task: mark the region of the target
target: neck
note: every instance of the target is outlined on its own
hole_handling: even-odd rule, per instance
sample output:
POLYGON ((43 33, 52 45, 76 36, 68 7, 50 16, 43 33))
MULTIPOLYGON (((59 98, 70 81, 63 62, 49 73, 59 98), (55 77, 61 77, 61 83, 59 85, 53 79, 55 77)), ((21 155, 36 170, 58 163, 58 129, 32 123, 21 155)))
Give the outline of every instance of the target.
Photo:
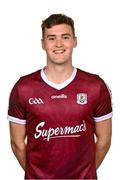
POLYGON ((67 68, 64 64, 63 66, 61 65, 57 65, 53 66, 47 65, 44 71, 48 79, 49 80, 57 84, 59 84, 63 82, 68 79, 71 75, 73 71, 73 69, 74 69, 72 65, 70 65, 68 66, 67 64, 67 68))

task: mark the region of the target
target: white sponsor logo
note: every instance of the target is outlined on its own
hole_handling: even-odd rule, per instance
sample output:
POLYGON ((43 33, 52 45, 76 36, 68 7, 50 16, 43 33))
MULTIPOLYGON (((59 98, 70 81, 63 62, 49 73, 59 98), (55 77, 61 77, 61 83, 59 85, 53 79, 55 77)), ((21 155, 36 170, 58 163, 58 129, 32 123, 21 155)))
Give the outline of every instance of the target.
POLYGON ((42 128, 45 124, 45 122, 40 122, 36 127, 36 133, 34 135, 35 139, 37 139, 41 137, 45 138, 43 139, 48 141, 52 138, 57 138, 72 137, 80 137, 80 134, 78 134, 79 132, 86 131, 86 123, 84 119, 83 121, 81 124, 74 126, 76 127, 70 126, 65 126, 64 128, 62 127, 51 128, 47 129, 42 129, 41 131, 41 126, 42 128))
POLYGON ((67 95, 63 94, 59 94, 61 95, 53 95, 52 94, 51 99, 67 99, 67 95))
POLYGON ((86 104, 87 104, 87 94, 85 93, 80 93, 78 94, 77 95, 77 104, 83 104, 81 105, 86 104))
POLYGON ((29 98, 29 104, 44 104, 43 100, 40 98, 29 98))

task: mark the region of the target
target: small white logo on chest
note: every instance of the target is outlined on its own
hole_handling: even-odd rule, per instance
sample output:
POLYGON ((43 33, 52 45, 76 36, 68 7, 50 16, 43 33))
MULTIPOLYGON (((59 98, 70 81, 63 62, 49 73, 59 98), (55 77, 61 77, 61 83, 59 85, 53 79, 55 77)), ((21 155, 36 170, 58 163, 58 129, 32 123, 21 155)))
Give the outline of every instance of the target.
POLYGON ((40 98, 29 98, 29 104, 44 104, 43 100, 40 98))
POLYGON ((67 99, 67 95, 63 94, 59 94, 61 95, 53 95, 52 94, 51 99, 67 99))

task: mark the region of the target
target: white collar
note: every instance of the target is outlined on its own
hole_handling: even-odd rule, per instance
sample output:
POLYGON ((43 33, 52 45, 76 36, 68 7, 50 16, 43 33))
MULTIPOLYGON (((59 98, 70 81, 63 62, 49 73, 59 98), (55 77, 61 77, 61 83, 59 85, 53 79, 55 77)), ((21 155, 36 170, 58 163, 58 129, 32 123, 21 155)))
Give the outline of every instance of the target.
POLYGON ((48 84, 50 86, 58 90, 61 90, 62 89, 71 83, 74 79, 77 73, 77 69, 74 67, 73 71, 71 75, 68 79, 63 82, 59 84, 53 83, 52 81, 48 80, 47 76, 45 74, 43 69, 41 69, 41 76, 44 82, 48 84))

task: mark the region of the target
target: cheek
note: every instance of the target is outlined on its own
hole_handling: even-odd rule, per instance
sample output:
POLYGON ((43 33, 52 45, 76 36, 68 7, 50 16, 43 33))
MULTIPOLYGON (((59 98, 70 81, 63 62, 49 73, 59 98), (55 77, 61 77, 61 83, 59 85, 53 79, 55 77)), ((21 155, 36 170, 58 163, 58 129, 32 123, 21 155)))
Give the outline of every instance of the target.
POLYGON ((52 55, 52 48, 50 47, 46 47, 45 50, 47 55, 52 55))
POLYGON ((69 49, 73 49, 75 46, 76 45, 75 42, 71 41, 71 42, 65 44, 65 46, 69 48, 69 49))
POLYGON ((45 49, 50 50, 52 50, 54 46, 54 43, 46 43, 45 48, 45 49))
POLYGON ((68 46, 65 47, 70 51, 72 51, 74 47, 72 44, 68 46))

